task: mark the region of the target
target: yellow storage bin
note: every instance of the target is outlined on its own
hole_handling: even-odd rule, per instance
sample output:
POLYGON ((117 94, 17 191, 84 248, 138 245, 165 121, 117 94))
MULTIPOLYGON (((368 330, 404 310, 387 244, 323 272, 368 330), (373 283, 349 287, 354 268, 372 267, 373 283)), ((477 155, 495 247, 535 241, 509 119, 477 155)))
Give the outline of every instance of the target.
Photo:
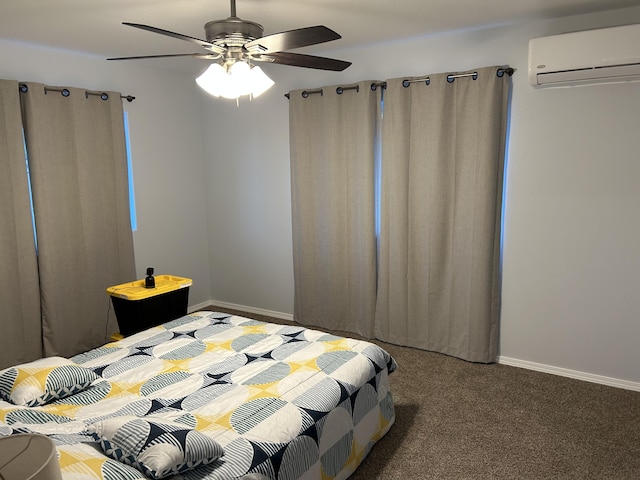
POLYGON ((144 279, 118 285, 107 288, 107 292, 111 297, 121 335, 126 336, 169 321, 178 318, 187 314, 189 288, 192 284, 192 279, 170 275, 156 275, 154 288, 146 288, 144 279))

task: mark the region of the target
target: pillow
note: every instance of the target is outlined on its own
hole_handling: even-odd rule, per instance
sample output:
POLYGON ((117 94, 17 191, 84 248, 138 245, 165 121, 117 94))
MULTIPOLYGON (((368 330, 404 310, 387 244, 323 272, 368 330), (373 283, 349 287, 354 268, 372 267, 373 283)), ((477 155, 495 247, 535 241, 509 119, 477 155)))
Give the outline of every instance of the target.
POLYGON ((0 398, 16 405, 30 407, 44 405, 58 399, 64 398, 84 390, 89 387, 92 382, 100 377, 91 370, 75 364, 66 358, 58 357, 47 357, 32 362, 11 367, 0 371, 0 398))
POLYGON ((150 478, 159 479, 181 473, 212 462, 224 454, 223 449, 216 441, 184 424, 161 418, 126 416, 117 416, 88 425, 87 430, 96 439, 107 456, 134 467, 150 478))

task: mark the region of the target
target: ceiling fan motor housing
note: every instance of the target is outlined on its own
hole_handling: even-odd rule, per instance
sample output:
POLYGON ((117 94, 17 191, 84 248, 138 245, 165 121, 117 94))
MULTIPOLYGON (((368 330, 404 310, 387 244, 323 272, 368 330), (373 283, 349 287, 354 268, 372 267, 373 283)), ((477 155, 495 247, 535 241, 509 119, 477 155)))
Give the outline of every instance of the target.
POLYGON ((212 43, 229 46, 243 46, 246 42, 254 40, 263 36, 263 26, 254 22, 243 20, 237 17, 230 17, 224 20, 217 20, 206 23, 204 27, 207 41, 212 43))

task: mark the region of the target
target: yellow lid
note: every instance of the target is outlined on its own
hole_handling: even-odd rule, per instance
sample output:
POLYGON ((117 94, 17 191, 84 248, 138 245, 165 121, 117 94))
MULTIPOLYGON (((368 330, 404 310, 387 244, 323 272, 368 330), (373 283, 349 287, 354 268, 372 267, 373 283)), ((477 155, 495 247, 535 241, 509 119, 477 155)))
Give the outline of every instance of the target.
POLYGON ((183 288, 188 287, 192 285, 192 279, 169 275, 154 275, 155 283, 155 288, 145 288, 145 280, 143 279, 107 288, 107 293, 111 296, 121 298, 127 300, 141 300, 166 293, 183 288))

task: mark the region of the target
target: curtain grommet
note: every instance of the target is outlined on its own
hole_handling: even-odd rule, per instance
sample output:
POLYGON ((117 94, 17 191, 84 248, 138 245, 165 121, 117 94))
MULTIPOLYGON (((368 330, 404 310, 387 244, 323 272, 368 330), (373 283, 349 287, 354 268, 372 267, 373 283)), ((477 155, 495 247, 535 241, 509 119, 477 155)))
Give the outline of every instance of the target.
POLYGON ((321 97, 322 95, 323 97, 323 89, 319 89, 317 90, 313 90, 309 91, 305 90, 301 92, 301 96, 304 98, 308 98, 310 96, 308 95, 319 93, 321 97))

